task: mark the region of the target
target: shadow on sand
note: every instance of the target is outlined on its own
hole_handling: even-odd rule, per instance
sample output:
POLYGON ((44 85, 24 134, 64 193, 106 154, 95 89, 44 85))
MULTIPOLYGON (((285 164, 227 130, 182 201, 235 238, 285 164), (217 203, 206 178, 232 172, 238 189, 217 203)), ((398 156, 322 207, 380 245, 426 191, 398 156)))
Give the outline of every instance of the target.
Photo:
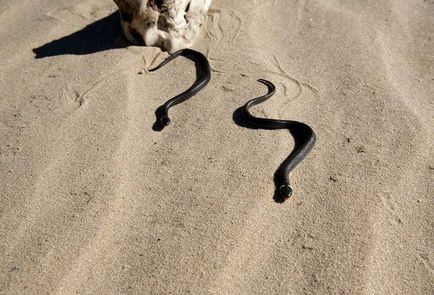
POLYGON ((98 20, 93 23, 88 25, 82 29, 69 35, 50 42, 37 48, 32 49, 37 59, 61 55, 84 55, 117 48, 126 48, 129 44, 123 37, 122 30, 119 18, 119 13, 116 11, 110 15, 98 20))

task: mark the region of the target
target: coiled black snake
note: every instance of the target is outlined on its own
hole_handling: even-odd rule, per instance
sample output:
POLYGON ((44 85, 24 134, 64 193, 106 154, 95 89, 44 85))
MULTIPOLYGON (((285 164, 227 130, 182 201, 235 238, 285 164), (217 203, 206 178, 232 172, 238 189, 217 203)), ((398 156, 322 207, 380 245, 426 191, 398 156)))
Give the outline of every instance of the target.
POLYGON ((292 195, 292 189, 289 180, 289 173, 304 159, 314 146, 316 140, 316 136, 314 132, 307 124, 295 121, 281 120, 256 117, 250 113, 250 108, 267 100, 275 93, 275 87, 273 83, 263 79, 257 80, 268 87, 268 93, 262 96, 250 100, 242 107, 237 110, 234 114, 234 119, 237 124, 247 128, 270 129, 288 129, 293 136, 295 141, 295 148, 279 167, 274 175, 274 180, 276 188, 274 198, 276 202, 283 202, 292 195))
POLYGON ((159 65, 148 71, 152 72, 157 70, 168 63, 172 60, 179 56, 183 56, 191 60, 195 63, 196 67, 196 74, 197 78, 193 85, 185 91, 178 95, 170 99, 156 110, 156 121, 154 124, 153 129, 156 131, 161 131, 165 126, 169 125, 170 121, 168 113, 169 109, 178 104, 183 102, 187 100, 199 92, 203 88, 207 85, 211 78, 211 72, 209 63, 206 57, 200 52, 189 49, 182 49, 172 54, 159 65))

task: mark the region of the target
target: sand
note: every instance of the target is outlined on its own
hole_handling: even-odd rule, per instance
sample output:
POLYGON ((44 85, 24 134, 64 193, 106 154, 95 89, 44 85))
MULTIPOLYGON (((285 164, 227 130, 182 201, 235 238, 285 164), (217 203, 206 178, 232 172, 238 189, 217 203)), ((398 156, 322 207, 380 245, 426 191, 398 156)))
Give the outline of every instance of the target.
POLYGON ((194 64, 181 57, 153 74, 144 71, 167 56, 158 49, 130 46, 123 40, 114 2, 107 0, 18 1, 6 0, 0 4, 0 294, 422 294, 434 294, 434 132, 434 1, 377 1, 302 0, 246 1, 214 0, 207 27, 194 47, 207 55, 213 67, 211 83, 195 97, 171 110, 172 124, 161 132, 152 131, 156 108, 194 82, 194 64), (295 195, 283 204, 274 203, 272 174, 294 145, 288 132, 245 129, 233 123, 233 112, 251 98, 264 94, 267 88, 255 81, 261 77, 275 82, 278 91, 271 100, 255 108, 256 115, 304 121, 317 132, 318 143, 306 159, 291 175, 295 195))

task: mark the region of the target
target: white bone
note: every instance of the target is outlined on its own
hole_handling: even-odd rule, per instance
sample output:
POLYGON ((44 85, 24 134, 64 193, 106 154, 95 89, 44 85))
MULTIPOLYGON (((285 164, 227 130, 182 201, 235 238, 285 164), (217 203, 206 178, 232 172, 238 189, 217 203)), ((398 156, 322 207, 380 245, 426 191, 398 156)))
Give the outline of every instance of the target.
POLYGON ((180 49, 189 47, 193 44, 206 20, 208 10, 212 0, 114 0, 118 7, 121 15, 121 22, 124 33, 127 39, 132 43, 150 46, 157 46, 170 53, 172 53, 180 49))

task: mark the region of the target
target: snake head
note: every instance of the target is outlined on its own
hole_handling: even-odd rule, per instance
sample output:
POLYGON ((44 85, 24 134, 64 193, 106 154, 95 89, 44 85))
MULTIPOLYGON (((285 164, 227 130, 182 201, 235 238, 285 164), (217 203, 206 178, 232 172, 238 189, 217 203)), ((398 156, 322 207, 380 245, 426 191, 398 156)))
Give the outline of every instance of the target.
POLYGON ((167 116, 161 116, 159 119, 159 123, 161 126, 165 126, 164 127, 169 125, 170 123, 170 118, 167 116))
POLYGON ((161 131, 170 123, 170 119, 168 115, 167 108, 163 105, 158 108, 155 113, 156 117, 156 120, 152 128, 155 131, 161 131))
POLYGON ((276 202, 281 203, 282 203, 287 199, 291 197, 293 191, 291 187, 289 185, 285 184, 280 186, 276 189, 274 198, 276 202))

